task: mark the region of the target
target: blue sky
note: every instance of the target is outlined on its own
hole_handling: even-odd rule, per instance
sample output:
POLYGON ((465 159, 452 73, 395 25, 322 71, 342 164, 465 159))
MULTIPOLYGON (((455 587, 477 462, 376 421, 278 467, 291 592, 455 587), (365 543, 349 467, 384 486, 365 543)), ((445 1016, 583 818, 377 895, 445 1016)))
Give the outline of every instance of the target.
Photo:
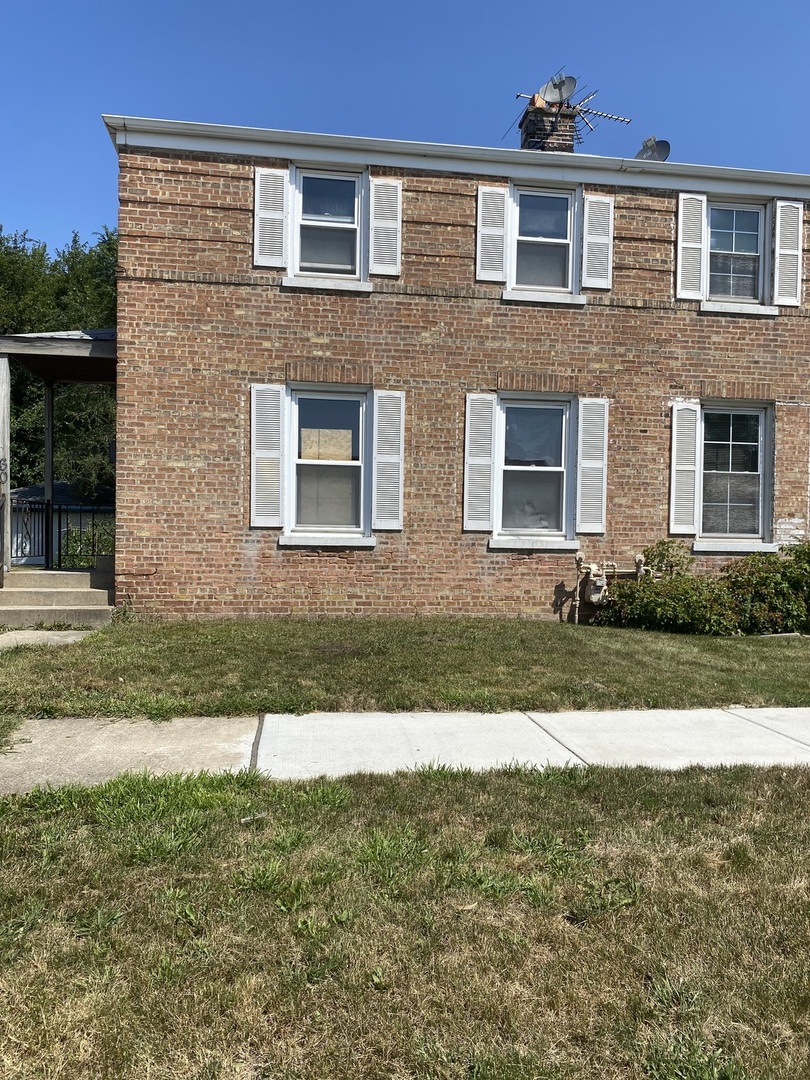
POLYGON ((100 118, 105 113, 488 146, 517 146, 515 128, 500 140, 521 111, 516 92, 532 93, 560 68, 579 78, 580 89, 600 91, 592 106, 633 118, 629 127, 603 120, 581 148, 584 153, 632 157, 651 133, 672 143, 671 160, 810 173, 807 115, 810 4, 796 0, 774 0, 769 4, 708 0, 663 4, 658 0, 579 0, 566 4, 500 4, 478 0, 411 0, 407 5, 365 0, 286 2, 279 0, 137 0, 1 0, 0 19, 3 63, 0 111, 0 223, 6 233, 24 230, 53 250, 67 243, 74 229, 88 242, 102 226, 116 224, 116 157, 100 118))

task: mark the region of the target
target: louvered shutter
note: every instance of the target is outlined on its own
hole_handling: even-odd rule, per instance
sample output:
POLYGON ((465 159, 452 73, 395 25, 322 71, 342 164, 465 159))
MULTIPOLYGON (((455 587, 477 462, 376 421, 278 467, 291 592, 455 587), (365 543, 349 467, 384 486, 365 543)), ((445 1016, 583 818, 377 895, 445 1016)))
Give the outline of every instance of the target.
POLYGON ((260 266, 287 267, 287 221, 289 198, 289 174, 287 170, 256 168, 255 180, 254 247, 254 263, 260 266))
POLYGON ((803 203, 777 201, 775 205, 774 276, 773 303, 780 305, 798 306, 801 302, 801 272, 803 203))
POLYGON ((470 531, 493 531, 493 509, 494 453, 496 406, 496 396, 492 394, 471 394, 467 396, 466 411, 463 528, 470 531))
POLYGON ((707 205, 706 196, 681 193, 679 197, 678 238, 677 298, 704 300, 704 290, 706 239, 707 225, 706 221, 707 205))
POLYGON ((506 250, 508 189, 480 186, 478 190, 476 276, 478 280, 487 281, 506 282, 506 250))
POLYGON ((262 527, 281 527, 283 482, 282 473, 285 388, 279 385, 253 385, 251 392, 251 525, 262 527))
POLYGON ((401 530, 403 526, 404 414, 404 393, 399 391, 374 391, 372 514, 372 528, 383 530, 401 530))
POLYGON ((582 259, 582 286, 603 289, 610 289, 612 284, 613 217, 614 201, 613 197, 591 195, 584 198, 583 254, 582 259))
POLYGON ((672 410, 671 488, 670 495, 670 533, 695 535, 698 529, 697 517, 698 478, 697 474, 700 428, 700 406, 696 403, 674 403, 672 410))
POLYGON ((379 179, 370 181, 370 267, 370 273, 397 276, 401 272, 401 220, 402 184, 400 180, 379 179))
POLYGON ((608 432, 608 401, 604 399, 580 399, 579 405, 577 480, 576 531, 580 533, 603 533, 606 527, 606 495, 608 432))

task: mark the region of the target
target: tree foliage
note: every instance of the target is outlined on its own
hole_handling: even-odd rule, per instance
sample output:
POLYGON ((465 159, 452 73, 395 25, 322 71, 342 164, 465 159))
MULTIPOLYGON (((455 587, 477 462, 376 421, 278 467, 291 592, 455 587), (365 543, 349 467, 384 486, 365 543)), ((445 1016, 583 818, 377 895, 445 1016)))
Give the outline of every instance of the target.
MULTIPOLYGON (((4 233, 0 226, 0 335, 114 327, 116 323, 116 293, 117 233, 105 227, 91 246, 74 233, 70 243, 51 258, 45 245, 22 233, 4 233)), ((57 384, 54 405, 54 479, 69 481, 81 497, 91 497, 114 484, 114 470, 108 450, 115 434, 115 390, 107 385, 57 384)), ((11 482, 13 487, 41 483, 44 475, 44 383, 17 363, 11 366, 11 482)))

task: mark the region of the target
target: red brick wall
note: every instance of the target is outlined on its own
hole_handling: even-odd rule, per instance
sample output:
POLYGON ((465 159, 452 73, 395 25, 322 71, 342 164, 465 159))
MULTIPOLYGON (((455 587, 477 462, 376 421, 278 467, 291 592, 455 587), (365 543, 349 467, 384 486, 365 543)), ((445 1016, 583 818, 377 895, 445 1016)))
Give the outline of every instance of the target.
POLYGON ((488 552, 486 534, 462 532, 464 401, 467 392, 517 388, 610 398, 607 533, 580 538, 586 562, 609 559, 630 567, 634 553, 668 533, 670 402, 675 396, 745 398, 775 402, 775 538, 805 530, 808 519, 810 403, 807 309, 782 309, 777 319, 699 314, 696 303, 673 301, 677 192, 616 189, 614 283, 610 293, 592 293, 585 309, 503 303, 501 286, 475 284, 475 224, 477 177, 395 173, 404 178, 402 275, 375 280, 372 295, 280 291, 281 271, 254 268, 252 259, 253 159, 207 159, 129 150, 121 155, 117 596, 139 610, 169 614, 388 613, 437 612, 553 616, 555 596, 575 585, 574 554, 488 552), (378 532, 375 550, 278 549, 278 531, 249 528, 249 386, 289 380, 359 383, 406 391, 405 527, 402 533, 378 532))

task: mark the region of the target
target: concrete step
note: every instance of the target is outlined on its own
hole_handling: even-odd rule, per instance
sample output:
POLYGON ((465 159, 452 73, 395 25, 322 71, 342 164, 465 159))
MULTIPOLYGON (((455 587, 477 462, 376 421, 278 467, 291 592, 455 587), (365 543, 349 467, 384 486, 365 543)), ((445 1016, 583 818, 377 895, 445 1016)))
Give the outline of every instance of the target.
POLYGON ((23 588, 46 588, 55 589, 64 588, 71 589, 92 587, 94 572, 87 570, 53 570, 18 568, 14 568, 5 575, 5 586, 23 588))
POLYGON ((66 606, 25 606, 4 608, 0 609, 0 626, 17 629, 38 627, 41 623, 48 627, 57 624, 65 624, 75 627, 86 627, 99 628, 110 623, 113 609, 108 606, 66 606))
POLYGON ((109 601, 107 590, 86 587, 70 588, 17 587, 16 585, 0 588, 0 609, 19 607, 88 607, 109 606, 109 601))

